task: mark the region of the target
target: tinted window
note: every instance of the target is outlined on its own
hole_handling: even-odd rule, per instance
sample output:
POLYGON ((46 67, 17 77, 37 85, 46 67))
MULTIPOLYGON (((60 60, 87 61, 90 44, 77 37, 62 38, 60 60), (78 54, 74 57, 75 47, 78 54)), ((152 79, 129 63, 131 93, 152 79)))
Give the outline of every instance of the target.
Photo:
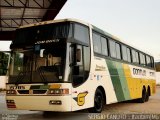
POLYGON ((128 62, 131 62, 131 55, 130 48, 127 48, 127 56, 128 62))
POLYGON ((139 57, 138 52, 132 49, 132 59, 133 63, 135 63, 139 64, 139 57))
POLYGON ((108 55, 108 50, 107 39, 103 37, 101 37, 102 50, 102 54, 105 55, 109 56, 108 55))
POLYGON ((73 56, 76 56, 76 66, 75 64, 72 68, 73 81, 72 82, 74 87, 76 87, 84 83, 87 79, 89 75, 90 65, 90 48, 85 46, 79 45, 77 45, 77 47, 73 53, 71 53, 75 55, 73 56))
POLYGON ((132 62, 135 63, 136 63, 136 57, 135 50, 132 50, 132 62))
POLYGON ((93 33, 93 42, 94 52, 101 53, 101 48, 100 35, 99 35, 95 33, 93 33))
POLYGON ((154 64, 154 59, 155 58, 151 57, 151 65, 153 69, 155 65, 154 64))
POLYGON ((151 67, 151 59, 147 54, 146 59, 146 63, 148 67, 151 67))
MULTIPOLYGON (((20 47, 20 48, 27 45, 33 45, 39 42, 47 42, 47 40, 52 40, 50 41, 57 39, 61 39, 70 37, 69 34, 70 36, 69 32, 70 34, 72 26, 69 22, 62 22, 60 23, 54 23, 42 25, 37 26, 29 27, 18 29, 16 31, 16 36, 14 41, 12 42, 11 47, 12 48, 16 47, 20 47)), ((87 34, 89 33, 84 33, 87 34)), ((85 32, 87 32, 86 30, 85 32)), ((89 36, 88 34, 87 36, 89 36)), ((89 37, 88 38, 89 40, 89 37)))
POLYGON ((74 38, 79 41, 86 44, 89 44, 89 28, 85 26, 79 24, 75 24, 74 33, 74 38))
POLYGON ((90 65, 90 48, 88 47, 83 46, 83 50, 84 54, 83 57, 84 55, 84 75, 85 81, 87 79, 89 75, 90 65))
POLYGON ((121 55, 120 44, 116 43, 116 54, 118 59, 121 59, 121 55))
POLYGON ((111 57, 117 58, 116 57, 116 51, 115 46, 115 42, 111 40, 109 40, 109 42, 110 48, 109 46, 110 50, 110 53, 111 57))
POLYGON ((141 65, 145 65, 145 55, 142 53, 140 53, 140 63, 141 65))
POLYGON ((123 60, 127 61, 127 47, 123 45, 122 46, 122 54, 123 58, 122 56, 123 60))
POLYGON ((78 60, 77 59, 76 57, 76 63, 78 67, 79 65, 79 72, 78 70, 79 74, 83 74, 84 67, 83 66, 83 57, 82 46, 81 45, 77 45, 77 49, 79 49, 79 53, 78 51, 76 51, 78 55, 77 56, 79 55, 79 58, 82 58, 78 60))
POLYGON ((135 52, 136 56, 136 63, 139 64, 139 55, 137 51, 135 52))

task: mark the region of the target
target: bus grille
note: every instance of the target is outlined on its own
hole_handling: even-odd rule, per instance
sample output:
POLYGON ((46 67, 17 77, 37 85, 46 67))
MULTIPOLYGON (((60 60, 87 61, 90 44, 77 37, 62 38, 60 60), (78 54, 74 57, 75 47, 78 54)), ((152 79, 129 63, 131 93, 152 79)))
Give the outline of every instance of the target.
POLYGON ((29 90, 18 90, 18 93, 21 94, 29 94, 29 90))
POLYGON ((44 94, 48 91, 46 90, 18 90, 18 93, 21 94, 44 94), (31 91, 32 91, 32 92, 31 93, 31 91))
POLYGON ((33 90, 33 94, 45 94, 47 90, 33 90))

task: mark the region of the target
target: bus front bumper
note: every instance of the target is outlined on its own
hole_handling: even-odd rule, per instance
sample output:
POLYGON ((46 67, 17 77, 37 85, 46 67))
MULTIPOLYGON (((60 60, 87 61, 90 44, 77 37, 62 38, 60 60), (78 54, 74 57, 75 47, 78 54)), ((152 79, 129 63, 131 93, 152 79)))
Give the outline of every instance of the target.
POLYGON ((8 109, 23 110, 30 110, 47 111, 55 111, 59 112, 72 111, 71 104, 71 95, 68 95, 64 96, 6 96, 6 102, 8 109))

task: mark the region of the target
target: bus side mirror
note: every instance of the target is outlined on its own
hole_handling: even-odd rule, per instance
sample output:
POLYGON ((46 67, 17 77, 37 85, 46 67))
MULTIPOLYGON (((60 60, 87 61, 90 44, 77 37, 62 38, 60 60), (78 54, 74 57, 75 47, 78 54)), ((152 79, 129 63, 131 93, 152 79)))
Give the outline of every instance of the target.
POLYGON ((71 59, 70 63, 70 67, 77 65, 77 62, 81 62, 81 53, 82 55, 81 51, 82 53, 81 49, 78 48, 76 44, 72 44, 70 47, 70 61, 71 59))
POLYGON ((40 57, 43 58, 44 56, 45 49, 41 49, 40 52, 40 57))

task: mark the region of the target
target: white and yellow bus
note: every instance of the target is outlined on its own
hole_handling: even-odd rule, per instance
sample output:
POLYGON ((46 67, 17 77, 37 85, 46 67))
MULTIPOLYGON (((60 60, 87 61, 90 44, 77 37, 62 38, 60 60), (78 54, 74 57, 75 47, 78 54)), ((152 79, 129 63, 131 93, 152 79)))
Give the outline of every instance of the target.
POLYGON ((67 111, 75 111, 85 109, 87 109, 91 112, 101 112, 105 104, 110 104, 129 100, 138 99, 139 102, 145 102, 149 100, 149 97, 155 93, 155 84, 156 86, 155 78, 154 61, 153 57, 133 47, 122 42, 115 37, 92 25, 79 20, 69 19, 65 19, 61 20, 55 20, 47 21, 25 26, 23 26, 16 30, 16 37, 13 41, 10 47, 11 49, 11 61, 9 71, 9 80, 7 84, 7 90, 6 99, 7 107, 12 110, 18 109, 48 111, 56 111, 60 112, 67 111))

